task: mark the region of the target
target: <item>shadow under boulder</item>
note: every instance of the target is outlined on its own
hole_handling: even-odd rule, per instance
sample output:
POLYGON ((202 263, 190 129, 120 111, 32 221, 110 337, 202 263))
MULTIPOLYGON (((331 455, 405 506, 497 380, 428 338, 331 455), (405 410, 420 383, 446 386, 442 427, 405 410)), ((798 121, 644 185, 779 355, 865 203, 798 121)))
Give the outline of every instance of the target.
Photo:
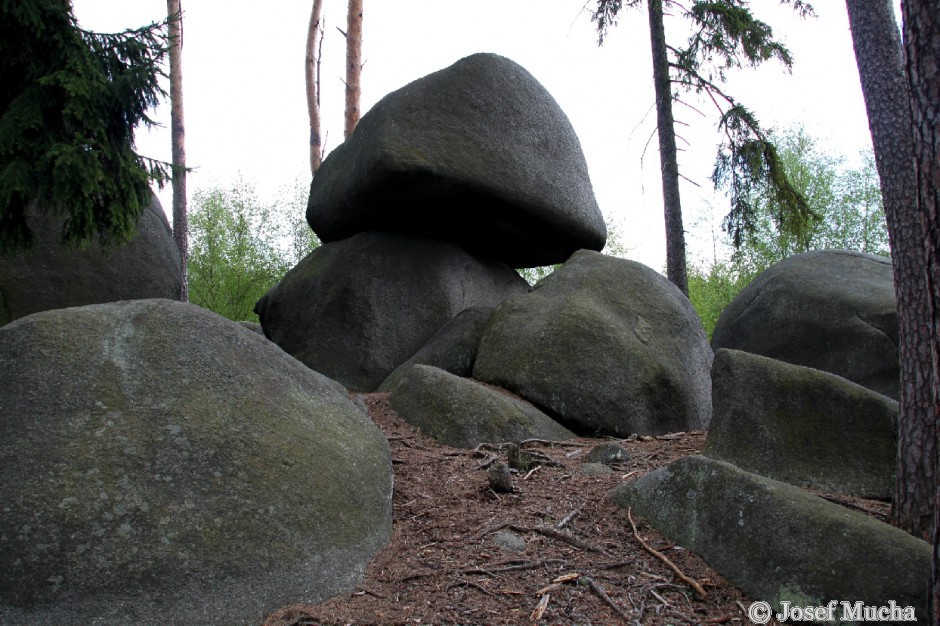
POLYGON ((749 473, 730 464, 697 455, 680 459, 614 491, 611 496, 615 503, 640 515, 667 538, 693 551, 751 598, 769 602, 776 612, 782 609, 781 603, 788 600, 795 606, 825 606, 831 601, 882 607, 894 602, 900 607, 913 606, 920 623, 926 623, 927 587, 931 569, 931 547, 901 530, 869 516, 826 501, 792 485, 749 473))
POLYGON ((739 351, 721 349, 716 354, 712 371, 713 415, 704 449, 705 455, 735 464, 745 470, 797 485, 866 498, 890 500, 894 492, 897 440, 898 403, 884 396, 833 374, 739 351))
POLYGON ((0 368, 5 374, 0 390, 0 503, 0 623, 47 623, 224 624, 257 623, 271 610, 295 602, 317 602, 353 587, 373 554, 390 540, 392 479, 389 446, 379 429, 350 402, 342 386, 310 370, 259 335, 196 306, 165 300, 141 300, 36 313, 0 328, 0 368))
POLYGON ((334 379, 354 391, 374 391, 396 367, 414 355, 442 326, 463 310, 475 306, 494 306, 509 296, 527 292, 528 285, 517 272, 502 263, 478 260, 455 244, 399 234, 370 232, 321 246, 307 256, 257 302, 255 309, 266 335, 288 353, 315 370, 334 379))

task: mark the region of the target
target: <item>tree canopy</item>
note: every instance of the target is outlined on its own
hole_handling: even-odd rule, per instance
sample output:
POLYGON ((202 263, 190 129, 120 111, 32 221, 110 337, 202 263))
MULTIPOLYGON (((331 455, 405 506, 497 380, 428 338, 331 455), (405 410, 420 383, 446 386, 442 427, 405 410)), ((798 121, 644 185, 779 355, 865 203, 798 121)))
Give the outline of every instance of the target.
MULTIPOLYGON (((691 33, 684 47, 667 45, 671 83, 678 88, 668 96, 678 100, 680 90, 706 95, 719 112, 718 128, 725 136, 719 148, 712 180, 716 188, 726 190, 731 206, 723 224, 736 246, 741 245, 747 232, 754 228, 753 217, 757 210, 751 202, 757 193, 771 194, 786 217, 779 225, 790 236, 799 236, 815 217, 810 206, 789 181, 774 144, 753 113, 720 87, 729 69, 755 67, 768 60, 777 59, 789 70, 793 62, 792 55, 782 43, 774 39, 772 27, 753 16, 746 0, 694 0, 688 5, 666 0, 663 5, 678 12, 688 23, 691 33)), ((616 24, 621 9, 640 5, 642 0, 598 0, 591 19, 596 23, 599 43, 603 43, 609 28, 616 24)), ((802 17, 815 15, 812 6, 801 0, 780 0, 781 4, 789 5, 802 17)))
POLYGON ((7 252, 28 247, 33 241, 25 216, 31 204, 64 215, 63 242, 80 245, 99 235, 104 244, 127 241, 135 232, 138 216, 151 201, 150 181, 163 184, 169 178, 166 165, 135 153, 133 135, 138 124, 154 125, 147 112, 165 95, 160 85, 161 64, 167 51, 167 21, 113 34, 94 33, 80 28, 73 14, 69 0, 0 0, 0 80, 4 87, 0 94, 0 251, 7 252))

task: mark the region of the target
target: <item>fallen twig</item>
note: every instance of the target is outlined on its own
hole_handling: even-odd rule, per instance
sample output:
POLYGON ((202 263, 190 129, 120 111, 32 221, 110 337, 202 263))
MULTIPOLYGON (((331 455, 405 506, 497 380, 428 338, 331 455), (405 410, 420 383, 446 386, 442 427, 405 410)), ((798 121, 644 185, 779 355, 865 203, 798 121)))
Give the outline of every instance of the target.
POLYGON ((585 506, 583 503, 573 510, 560 521, 556 526, 556 530, 561 530, 575 518, 581 511, 585 506))
POLYGON ((481 585, 472 581, 466 580, 463 581, 459 581, 448 586, 444 591, 449 591, 454 588, 459 587, 471 587, 478 590, 486 595, 491 596, 496 595, 485 588, 481 585))
POLYGON ((545 592, 541 597, 535 608, 531 614, 530 619, 537 622, 541 619, 548 605, 550 598, 550 594, 545 592))
POLYGON ((614 602, 600 585, 590 577, 586 576, 582 576, 581 579, 585 581, 597 595, 621 617, 624 621, 629 622, 630 618, 623 609, 622 609, 614 602))
POLYGON ((504 523, 486 530, 482 533, 481 538, 490 533, 506 528, 518 532, 535 532, 567 543, 578 548, 588 551, 595 552, 607 555, 606 551, 591 545, 566 533, 557 530, 552 528, 541 526, 521 526, 510 523, 504 523))
POLYGON ((581 447, 579 448, 588 447, 589 444, 561 441, 554 441, 534 438, 521 441, 518 445, 521 447, 530 444, 540 444, 550 446, 581 447))
POLYGON ((634 536, 645 550, 665 564, 680 578, 690 586, 699 595, 701 599, 705 599, 706 595, 705 591, 699 583, 685 574, 670 560, 663 554, 653 548, 642 539, 639 535, 636 526, 632 517, 632 511, 628 507, 628 517, 634 536))

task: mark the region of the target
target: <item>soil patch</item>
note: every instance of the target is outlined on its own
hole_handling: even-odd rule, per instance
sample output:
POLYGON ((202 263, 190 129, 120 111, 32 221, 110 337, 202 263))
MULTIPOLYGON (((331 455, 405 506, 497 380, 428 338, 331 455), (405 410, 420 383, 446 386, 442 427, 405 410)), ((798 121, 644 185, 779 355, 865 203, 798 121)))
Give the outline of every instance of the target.
MULTIPOLYGON (((313 624, 508 624, 531 623, 562 624, 750 624, 745 611, 751 601, 691 552, 669 542, 642 520, 634 517, 639 537, 676 567, 680 575, 640 544, 625 512, 607 499, 609 491, 680 457, 700 452, 706 435, 702 432, 680 433, 653 438, 604 439, 582 438, 555 444, 531 440, 520 446, 542 463, 512 476, 514 492, 500 494, 491 490, 486 469, 495 462, 507 462, 507 447, 483 445, 472 451, 441 446, 396 415, 389 406, 387 393, 361 394, 373 420, 389 437, 395 473, 393 538, 390 544, 376 555, 355 592, 315 605, 292 605, 273 612, 263 626, 293 626, 313 624), (614 442, 628 450, 630 459, 612 466, 611 473, 584 473, 582 461, 593 446, 606 442, 614 442), (682 576, 697 582, 706 593, 703 599, 682 576)), ((823 496, 885 519, 888 503, 823 496)))

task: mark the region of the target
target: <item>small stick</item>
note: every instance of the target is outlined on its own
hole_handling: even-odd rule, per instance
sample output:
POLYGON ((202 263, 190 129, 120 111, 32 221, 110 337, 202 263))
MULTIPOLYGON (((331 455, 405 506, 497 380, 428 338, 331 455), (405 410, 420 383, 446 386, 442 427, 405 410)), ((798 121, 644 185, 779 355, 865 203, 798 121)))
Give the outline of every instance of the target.
POLYGON ((520 447, 528 444, 539 444, 551 446, 558 446, 577 447, 581 448, 588 447, 588 444, 562 441, 554 441, 534 438, 532 439, 527 439, 522 441, 518 444, 520 447))
POLYGON ((494 596, 495 594, 486 589, 481 585, 472 581, 459 581, 448 586, 444 591, 449 591, 454 588, 459 587, 471 587, 476 589, 488 596, 494 596))
POLYGON ((631 508, 628 508, 628 517, 634 536, 645 550, 665 564, 680 578, 685 582, 703 599, 706 597, 706 593, 699 583, 685 574, 670 560, 665 555, 651 547, 639 535, 632 516, 631 508))
POLYGON ((583 503, 573 510, 560 521, 556 526, 556 530, 561 530, 577 516, 585 506, 583 503))
POLYGON ((584 575, 581 579, 585 580, 595 593, 619 615, 624 621, 628 622, 630 621, 629 617, 609 596, 599 584, 590 577, 584 575))
POLYGON ((523 477, 523 479, 521 480, 525 481, 529 479, 537 470, 539 470, 541 466, 537 466, 533 468, 523 477))
POLYGON ((542 595, 538 603, 530 616, 530 619, 535 622, 539 621, 542 617, 548 605, 550 598, 550 593, 546 593, 542 595))

